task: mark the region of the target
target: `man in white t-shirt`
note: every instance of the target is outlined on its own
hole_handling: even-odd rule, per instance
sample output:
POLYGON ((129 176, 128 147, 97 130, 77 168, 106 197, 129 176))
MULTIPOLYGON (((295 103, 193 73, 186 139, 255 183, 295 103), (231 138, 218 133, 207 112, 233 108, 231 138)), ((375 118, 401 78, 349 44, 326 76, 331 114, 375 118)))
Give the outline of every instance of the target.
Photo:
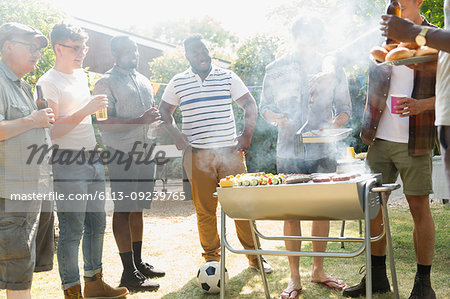
MULTIPOLYGON (((246 172, 245 154, 249 149, 257 116, 256 102, 240 78, 231 70, 220 68, 211 64, 211 56, 200 35, 195 35, 186 39, 184 43, 186 57, 192 66, 187 70, 174 76, 169 83, 163 95, 160 107, 161 118, 175 141, 178 149, 185 149, 183 163, 187 174, 192 186, 193 201, 196 209, 200 242, 204 251, 203 256, 206 261, 220 261, 220 241, 217 229, 217 199, 213 196, 220 179, 227 176, 246 172), (236 136, 236 129, 232 105, 233 101, 243 109, 245 122, 243 132, 240 136, 236 136), (179 105, 182 112, 182 134, 173 124, 172 114, 179 105)), ((245 249, 255 249, 248 221, 235 221, 238 238, 245 249)), ((251 267, 259 269, 256 256, 248 255, 248 259, 251 267)), ((272 272, 271 266, 263 260, 264 272, 272 272)))
POLYGON ((96 148, 96 140, 91 121, 91 114, 98 110, 107 106, 108 99, 103 96, 91 97, 88 86, 88 79, 82 68, 82 64, 88 49, 86 45, 87 34, 78 27, 62 23, 54 26, 51 33, 51 40, 56 58, 55 66, 46 73, 39 79, 38 84, 42 86, 43 93, 54 112, 56 121, 51 131, 52 142, 57 148, 54 152, 52 158, 54 178, 54 190, 59 194, 63 194, 64 198, 56 203, 58 211, 59 229, 59 237, 57 255, 60 275, 65 298, 82 298, 78 262, 78 254, 81 237, 83 241, 84 279, 85 283, 84 298, 118 298, 129 293, 126 288, 112 288, 102 280, 102 254, 104 233, 106 225, 105 202, 99 199, 105 189, 105 177, 104 168, 96 148))
MULTIPOLYGON (((415 41, 418 36, 423 35, 425 44, 433 48, 440 50, 437 68, 436 99, 436 118, 435 125, 438 126, 438 136, 441 146, 441 153, 445 164, 448 193, 450 196, 450 152, 449 148, 450 142, 450 0, 445 0, 444 6, 445 20, 445 30, 437 28, 430 28, 424 34, 422 31, 425 27, 419 26, 406 20, 387 15, 383 16, 382 29, 385 35, 400 41, 410 42, 415 41)), ((429 69, 435 67, 435 63, 425 63, 416 66, 425 69, 429 69)))
MULTIPOLYGON (((367 158, 367 163, 373 172, 382 174, 383 183, 395 183, 399 173, 402 180, 404 193, 408 202, 414 224, 413 239, 417 265, 416 279, 409 299, 420 298, 435 298, 435 293, 431 286, 430 275, 434 246, 435 229, 429 203, 429 195, 432 191, 432 169, 431 156, 434 145, 435 128, 434 123, 435 82, 436 72, 416 71, 405 66, 379 66, 372 62, 369 69, 368 97, 364 114, 361 135, 363 142, 369 146, 367 158), (401 95, 406 97, 397 105, 391 105, 392 96, 401 95)), ((386 242, 384 237, 381 241, 372 243, 371 250, 372 272, 372 292, 377 293, 385 293, 390 291, 390 287, 386 272, 386 242)), ((421 0, 400 0, 402 8, 402 17, 410 19, 416 24, 430 27, 431 26, 420 13, 421 0)), ((358 297, 365 294, 365 276, 359 284, 345 289, 343 296, 358 297)), ((371 223, 371 236, 377 236, 382 232, 382 212, 371 223)))

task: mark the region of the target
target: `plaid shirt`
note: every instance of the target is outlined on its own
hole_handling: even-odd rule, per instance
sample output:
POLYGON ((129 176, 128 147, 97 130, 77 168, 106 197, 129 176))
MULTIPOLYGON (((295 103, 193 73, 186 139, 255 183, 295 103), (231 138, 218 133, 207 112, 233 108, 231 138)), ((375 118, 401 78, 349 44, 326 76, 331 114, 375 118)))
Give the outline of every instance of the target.
MULTIPOLYGON (((392 68, 392 66, 378 66, 375 62, 371 62, 369 68, 368 96, 364 113, 361 134, 361 138, 365 144, 371 145, 375 138, 376 132, 382 113, 386 106, 386 102, 389 91, 392 68)), ((410 156, 418 156, 430 154, 434 146, 435 134, 435 129, 434 125, 435 117, 435 112, 433 110, 424 112, 409 117, 409 128, 408 151, 410 156)), ((414 70, 414 86, 411 98, 419 100, 435 96, 436 73, 425 72, 414 70)), ((422 25, 436 27, 424 20, 422 25)))

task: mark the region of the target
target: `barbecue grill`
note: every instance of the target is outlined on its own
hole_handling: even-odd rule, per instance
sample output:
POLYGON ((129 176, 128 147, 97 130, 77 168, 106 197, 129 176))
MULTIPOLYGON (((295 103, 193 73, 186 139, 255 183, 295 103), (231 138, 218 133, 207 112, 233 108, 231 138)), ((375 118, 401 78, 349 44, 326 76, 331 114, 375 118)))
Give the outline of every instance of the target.
MULTIPOLYGON (((355 257, 366 251, 366 298, 372 298, 372 283, 370 242, 378 241, 386 235, 391 272, 395 296, 399 299, 395 267, 385 194, 400 187, 398 184, 381 184, 381 174, 365 174, 348 181, 339 182, 307 183, 246 187, 218 188, 216 194, 221 205, 221 281, 225 281, 225 264, 226 250, 239 254, 250 254, 257 255, 260 269, 263 269, 260 255, 335 257, 346 258, 355 257), (365 238, 347 237, 266 236, 257 229, 255 220, 361 220, 365 220, 365 238), (332 242, 360 242, 362 247, 352 252, 322 252, 275 250, 263 250, 260 245, 258 237, 269 240, 327 241, 332 242), (249 220, 255 245, 255 250, 239 250, 230 246, 226 237, 226 216, 240 220, 249 220), (379 211, 382 206, 384 227, 383 233, 376 237, 370 237, 370 221, 376 217, 379 211)), ((260 271, 265 290, 266 298, 270 298, 266 277, 264 271, 260 271)), ((221 283, 221 299, 225 298, 225 285, 221 283)))

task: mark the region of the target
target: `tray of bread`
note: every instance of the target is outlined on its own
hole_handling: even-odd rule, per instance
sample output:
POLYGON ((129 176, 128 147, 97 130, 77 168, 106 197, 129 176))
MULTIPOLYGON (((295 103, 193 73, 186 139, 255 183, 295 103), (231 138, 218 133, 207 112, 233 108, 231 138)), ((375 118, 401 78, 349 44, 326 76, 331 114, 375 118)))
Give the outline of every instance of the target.
POLYGON ((420 46, 413 42, 411 43, 386 44, 381 47, 374 47, 370 52, 373 59, 380 65, 406 65, 415 64, 433 61, 437 60, 438 54, 438 50, 427 46, 420 46))
POLYGON ((434 54, 432 55, 418 56, 414 56, 409 58, 394 60, 390 61, 386 61, 380 64, 383 65, 406 65, 415 64, 433 61, 437 60, 438 54, 434 54))
POLYGON ((303 142, 306 143, 326 143, 335 142, 343 139, 350 135, 350 134, 352 130, 351 128, 341 128, 337 129, 333 129, 313 130, 309 131, 302 134, 303 142))

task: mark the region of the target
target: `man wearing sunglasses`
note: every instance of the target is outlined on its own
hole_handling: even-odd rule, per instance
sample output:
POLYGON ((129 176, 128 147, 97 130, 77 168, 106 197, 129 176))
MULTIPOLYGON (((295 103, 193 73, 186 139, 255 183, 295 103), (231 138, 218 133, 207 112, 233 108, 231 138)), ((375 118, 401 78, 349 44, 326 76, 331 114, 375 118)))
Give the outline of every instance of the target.
POLYGON ((84 298, 120 298, 126 296, 128 292, 126 288, 113 288, 104 282, 102 276, 102 256, 104 232, 106 226, 105 201, 100 199, 99 195, 104 194, 105 188, 105 175, 104 168, 96 148, 96 141, 91 119, 91 114, 107 106, 108 101, 105 96, 90 97, 87 77, 82 68, 83 61, 87 52, 86 42, 89 37, 81 28, 67 24, 61 23, 54 26, 51 33, 51 40, 56 59, 55 66, 41 77, 38 82, 42 87, 44 95, 55 112, 55 124, 51 131, 52 142, 59 147, 53 154, 54 190, 59 194, 63 194, 65 199, 56 201, 60 231, 57 254, 60 275, 65 298, 82 298, 78 262, 78 252, 81 239, 83 239, 84 281, 84 298))
POLYGON ((49 155, 40 163, 33 162, 27 163, 29 155, 29 146, 35 145, 42 146, 50 146, 50 138, 45 128, 49 128, 54 121, 54 115, 51 108, 38 110, 32 96, 31 86, 22 79, 28 73, 34 70, 41 56, 41 50, 48 45, 47 39, 37 30, 31 27, 16 23, 5 23, 0 28, 0 47, 1 51, 0 72, 0 222, 0 289, 7 289, 7 298, 31 298, 30 290, 32 281, 32 275, 35 268, 36 256, 35 250, 41 204, 39 200, 24 201, 14 200, 15 196, 42 195, 48 194, 52 190, 51 167, 48 162, 49 155))

